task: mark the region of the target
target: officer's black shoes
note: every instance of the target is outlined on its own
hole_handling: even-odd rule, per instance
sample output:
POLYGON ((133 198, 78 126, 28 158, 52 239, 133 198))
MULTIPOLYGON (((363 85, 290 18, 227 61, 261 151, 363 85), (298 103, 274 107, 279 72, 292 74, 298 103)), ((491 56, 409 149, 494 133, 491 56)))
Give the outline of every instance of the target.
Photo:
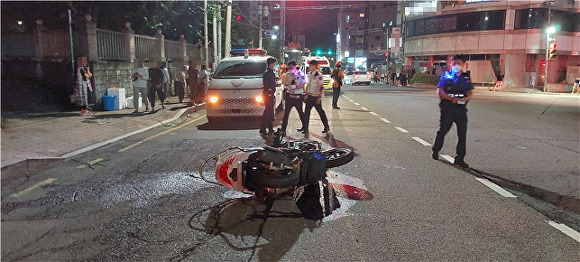
POLYGON ((457 160, 454 161, 454 165, 461 166, 459 167, 465 168, 469 168, 469 165, 462 160, 455 159, 457 160))
POLYGON ((307 130, 303 128, 298 128, 297 131, 303 133, 303 134, 308 132, 307 131, 307 130))
POLYGON ((330 129, 326 129, 321 132, 324 134, 326 134, 330 132, 330 129))
POLYGON ((438 152, 433 151, 432 154, 432 158, 435 160, 439 160, 439 156, 438 152))
POLYGON ((261 136, 266 136, 267 135, 266 130, 260 130, 259 133, 261 136))
POLYGON ((340 109, 340 107, 336 106, 334 107, 332 108, 334 109, 340 109))

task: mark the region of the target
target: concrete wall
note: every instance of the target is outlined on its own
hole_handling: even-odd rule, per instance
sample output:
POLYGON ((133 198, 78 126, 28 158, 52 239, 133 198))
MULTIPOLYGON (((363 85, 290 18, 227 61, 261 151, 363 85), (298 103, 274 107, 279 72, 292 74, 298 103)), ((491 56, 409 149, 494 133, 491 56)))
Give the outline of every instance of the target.
POLYGON ((125 88, 127 97, 132 96, 133 90, 130 75, 131 75, 131 71, 134 67, 132 63, 122 62, 103 61, 101 62, 92 62, 93 84, 96 97, 96 107, 101 110, 102 106, 102 97, 106 95, 107 89, 112 87, 125 88))
MULTIPOLYGON (((525 79, 528 74, 524 74, 525 69, 525 65, 527 57, 527 54, 505 54, 505 75, 503 81, 503 86, 508 88, 513 87, 521 87, 526 85, 531 79, 525 79)), ((539 80, 536 77, 536 86, 539 80)))

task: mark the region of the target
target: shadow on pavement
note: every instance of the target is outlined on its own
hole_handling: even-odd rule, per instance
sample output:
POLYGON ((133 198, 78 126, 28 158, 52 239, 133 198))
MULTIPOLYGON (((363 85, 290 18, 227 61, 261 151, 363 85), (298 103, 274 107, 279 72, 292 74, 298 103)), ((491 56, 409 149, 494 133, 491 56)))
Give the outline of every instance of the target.
POLYGON ((446 164, 454 167, 477 177, 483 178, 487 179, 500 186, 525 194, 542 201, 550 203, 561 208, 575 213, 580 215, 580 199, 550 191, 504 178, 493 174, 478 170, 472 167, 468 168, 463 168, 456 166, 449 162, 441 160, 438 160, 446 164))
POLYGON ((220 119, 212 120, 212 122, 208 122, 197 126, 199 130, 243 130, 258 129, 260 128, 261 120, 258 118, 235 118, 235 120, 231 119, 223 118, 225 119, 220 119))

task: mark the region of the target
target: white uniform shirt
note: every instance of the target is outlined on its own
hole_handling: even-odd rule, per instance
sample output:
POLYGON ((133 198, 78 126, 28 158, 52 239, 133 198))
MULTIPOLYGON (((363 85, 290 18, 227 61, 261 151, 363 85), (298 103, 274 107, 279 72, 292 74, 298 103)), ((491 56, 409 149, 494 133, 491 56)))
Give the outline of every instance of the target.
POLYGON ((305 78, 299 70, 297 70, 295 74, 291 72, 287 72, 286 74, 285 81, 284 85, 286 86, 289 94, 297 95, 305 93, 304 92, 304 88, 303 90, 302 85, 306 83, 305 78), (292 85, 292 84, 292 80, 294 80, 296 84, 292 85))
POLYGON ((147 68, 143 67, 139 68, 133 69, 132 74, 137 73, 141 74, 144 77, 140 78, 139 78, 135 81, 133 81, 135 87, 139 87, 146 88, 149 78, 149 72, 147 68))
POLYGON ((317 70, 318 71, 310 72, 308 73, 307 82, 308 80, 307 92, 309 95, 316 96, 321 96, 322 94, 321 87, 322 89, 323 81, 323 76, 321 72, 317 70))

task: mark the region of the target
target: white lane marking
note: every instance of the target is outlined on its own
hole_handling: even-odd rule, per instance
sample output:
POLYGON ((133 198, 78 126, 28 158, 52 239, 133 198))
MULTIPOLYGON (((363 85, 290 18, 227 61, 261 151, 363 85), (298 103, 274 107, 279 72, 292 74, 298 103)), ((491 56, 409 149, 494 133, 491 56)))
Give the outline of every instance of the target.
POLYGON ((348 100, 349 100, 351 99, 344 95, 341 96, 348 100))
POLYGON ((378 114, 374 112, 369 112, 370 114, 374 116, 378 116, 378 114))
POLYGON ((364 107, 361 107, 362 110, 368 111, 368 108, 364 107))
POLYGON ((386 123, 391 123, 388 119, 384 118, 379 118, 386 123))
POLYGON ((424 146, 432 146, 432 145, 419 137, 411 137, 415 140, 420 143, 424 146))
POLYGON ((578 242, 580 242, 580 233, 569 227, 567 225, 547 220, 548 224, 565 234, 569 236, 578 242))
POLYGON ((355 102, 354 104, 358 106, 360 106, 360 104, 355 102))
POLYGON ((476 177, 477 180, 496 192, 505 197, 510 198, 517 198, 516 196, 506 190, 502 188, 496 184, 486 179, 482 178, 478 178, 476 177))
POLYGON ((454 158, 448 155, 441 155, 441 157, 448 161, 448 162, 453 163, 454 163, 454 158))
POLYGON ((34 185, 17 193, 11 195, 11 197, 18 197, 31 191, 39 187, 55 182, 58 179, 54 178, 49 178, 34 185))
POLYGON ((401 127, 395 127, 395 128, 403 133, 408 133, 410 132, 401 127))

